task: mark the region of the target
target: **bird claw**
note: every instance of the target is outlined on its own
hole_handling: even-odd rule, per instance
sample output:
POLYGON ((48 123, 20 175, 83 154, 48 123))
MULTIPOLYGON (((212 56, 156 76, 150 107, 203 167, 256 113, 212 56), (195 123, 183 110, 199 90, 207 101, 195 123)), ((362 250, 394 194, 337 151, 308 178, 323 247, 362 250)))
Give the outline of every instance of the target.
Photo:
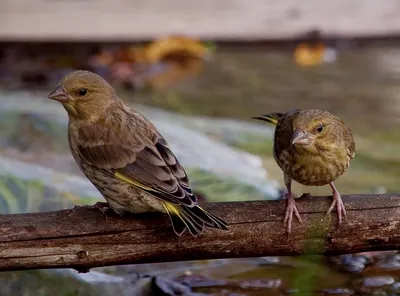
POLYGON ((99 209, 99 210, 103 215, 107 217, 108 215, 112 213, 112 209, 110 207, 108 203, 104 202, 97 202, 94 206, 99 209))
POLYGON ((325 216, 326 217, 331 213, 335 206, 336 206, 337 216, 337 220, 338 228, 342 221, 343 216, 345 220, 347 219, 347 215, 345 207, 340 195, 341 194, 334 193, 333 196, 333 200, 325 216))
POLYGON ((287 205, 284 220, 284 224, 288 223, 287 224, 287 230, 286 230, 288 234, 291 233, 291 225, 293 217, 293 213, 295 215, 299 223, 302 224, 302 220, 298 210, 295 204, 295 201, 291 195, 288 195, 287 198, 287 205))
POLYGON ((109 207, 105 206, 101 208, 99 208, 99 209, 101 213, 105 216, 109 216, 107 215, 112 213, 112 209, 109 207))

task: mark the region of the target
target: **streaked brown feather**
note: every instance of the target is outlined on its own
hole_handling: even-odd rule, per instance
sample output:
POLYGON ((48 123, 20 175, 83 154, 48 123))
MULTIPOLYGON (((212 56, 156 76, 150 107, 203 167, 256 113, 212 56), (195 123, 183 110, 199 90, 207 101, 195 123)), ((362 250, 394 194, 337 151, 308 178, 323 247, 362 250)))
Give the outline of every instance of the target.
POLYGON ((327 214, 329 214, 336 205, 338 224, 340 224, 343 216, 346 216, 346 211, 339 193, 333 183, 338 178, 347 170, 350 164, 350 160, 355 157, 355 143, 351 132, 340 119, 325 110, 315 109, 309 109, 305 110, 296 110, 290 111, 285 114, 279 113, 275 113, 265 114, 256 118, 267 122, 276 125, 274 136, 274 157, 277 163, 284 173, 284 180, 287 191, 287 204, 285 212, 284 223, 287 223, 287 232, 290 233, 292 220, 294 215, 301 224, 302 220, 293 198, 291 185, 293 179, 301 184, 311 186, 321 186, 329 184, 332 189, 333 200, 327 214))
POLYGON ((137 113, 126 108, 119 107, 119 113, 109 117, 101 122, 83 126, 78 129, 78 136, 76 140, 77 146, 82 157, 90 164, 100 169, 104 169, 112 173, 118 171, 122 173, 127 177, 139 182, 144 185, 159 191, 158 197, 167 201, 177 203, 188 206, 194 206, 197 200, 189 187, 189 183, 187 175, 185 171, 169 148, 167 142, 157 131, 154 126, 147 121, 143 120, 143 117, 137 113))
POLYGON ((60 100, 69 115, 69 140, 71 151, 77 163, 83 172, 102 194, 115 212, 121 215, 125 212, 142 213, 153 211, 161 211, 169 214, 175 231, 180 236, 187 228, 192 235, 196 236, 202 232, 205 226, 227 230, 227 223, 198 206, 196 197, 191 190, 187 174, 174 155, 167 142, 156 129, 153 124, 137 111, 126 106, 117 96, 114 90, 106 81, 96 74, 86 71, 75 71, 64 78, 56 90, 62 89, 63 97, 50 96, 50 98, 60 100), (80 92, 85 89, 84 95, 80 92))
POLYGON ((317 109, 310 109, 306 110, 294 110, 287 113, 280 118, 277 124, 274 135, 274 156, 278 164, 284 172, 296 181, 304 185, 309 185, 320 186, 325 185, 335 180, 346 171, 349 166, 350 160, 354 157, 355 143, 351 132, 340 119, 326 111, 317 109), (314 150, 306 150, 301 147, 297 147, 291 144, 291 140, 295 129, 300 128, 307 130, 311 130, 313 125, 323 122, 329 130, 320 137, 315 140, 314 150))

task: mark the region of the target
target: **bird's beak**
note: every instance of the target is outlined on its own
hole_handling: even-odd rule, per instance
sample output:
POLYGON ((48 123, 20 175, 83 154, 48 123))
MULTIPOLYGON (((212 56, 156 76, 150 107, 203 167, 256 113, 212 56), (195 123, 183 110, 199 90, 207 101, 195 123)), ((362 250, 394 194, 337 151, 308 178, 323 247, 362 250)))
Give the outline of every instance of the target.
POLYGON ((293 145, 308 145, 312 143, 312 139, 310 136, 310 134, 302 130, 298 129, 296 129, 293 134, 291 141, 293 145))
POLYGON ((63 86, 58 86, 55 90, 48 95, 48 99, 49 98, 53 100, 60 101, 58 102, 64 103, 68 102, 70 99, 66 91, 63 86))

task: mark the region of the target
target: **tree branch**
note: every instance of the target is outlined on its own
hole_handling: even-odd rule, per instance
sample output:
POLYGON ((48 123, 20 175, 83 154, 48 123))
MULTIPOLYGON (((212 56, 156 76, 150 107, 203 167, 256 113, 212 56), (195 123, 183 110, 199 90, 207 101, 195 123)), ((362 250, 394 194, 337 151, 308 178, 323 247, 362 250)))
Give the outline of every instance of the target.
POLYGON ((230 223, 230 231, 223 231, 208 229, 196 239, 186 232, 182 237, 178 237, 173 233, 167 215, 155 214, 121 217, 114 215, 103 216, 98 206, 77 207, 73 209, 54 212, 4 215, 0 215, 0 271, 48 268, 74 268, 83 272, 93 267, 124 264, 206 259, 282 255, 317 254, 331 255, 376 250, 400 249, 400 195, 353 195, 343 197, 348 215, 338 231, 336 227, 336 213, 332 213, 331 218, 323 219, 331 201, 331 197, 302 197, 296 201, 303 220, 301 225, 294 219, 292 233, 287 239, 282 222, 285 205, 285 201, 263 201, 220 203, 208 204, 203 207, 230 223))

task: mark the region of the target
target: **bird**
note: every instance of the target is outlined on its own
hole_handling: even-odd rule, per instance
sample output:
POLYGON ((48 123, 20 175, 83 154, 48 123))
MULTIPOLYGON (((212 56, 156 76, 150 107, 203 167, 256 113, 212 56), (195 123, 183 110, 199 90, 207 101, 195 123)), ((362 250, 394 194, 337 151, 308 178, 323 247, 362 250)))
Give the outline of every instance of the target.
POLYGON ((284 220, 287 225, 286 232, 290 234, 293 215, 295 215, 299 223, 303 223, 291 191, 292 180, 307 186, 323 186, 329 184, 332 190, 333 200, 326 214, 329 215, 336 205, 338 225, 342 223, 342 218, 346 216, 346 211, 339 192, 333 182, 346 172, 350 165, 350 161, 355 157, 355 142, 351 131, 342 120, 324 109, 293 109, 286 113, 273 113, 265 114, 252 118, 264 121, 275 126, 273 154, 275 160, 284 173, 284 181, 287 191, 286 195, 287 203, 284 220))
POLYGON ((189 180, 186 172, 175 156, 166 140, 151 122, 135 109, 129 107, 119 98, 111 85, 100 76, 89 71, 77 70, 66 75, 47 97, 61 103, 67 112, 69 118, 68 129, 68 135, 70 150, 76 162, 82 171, 103 196, 112 210, 122 216, 125 212, 137 214, 152 212, 161 212, 169 215, 174 232, 180 236, 187 230, 195 237, 202 233, 205 227, 228 230, 228 223, 203 209, 199 204, 196 196, 191 189, 189 180))

